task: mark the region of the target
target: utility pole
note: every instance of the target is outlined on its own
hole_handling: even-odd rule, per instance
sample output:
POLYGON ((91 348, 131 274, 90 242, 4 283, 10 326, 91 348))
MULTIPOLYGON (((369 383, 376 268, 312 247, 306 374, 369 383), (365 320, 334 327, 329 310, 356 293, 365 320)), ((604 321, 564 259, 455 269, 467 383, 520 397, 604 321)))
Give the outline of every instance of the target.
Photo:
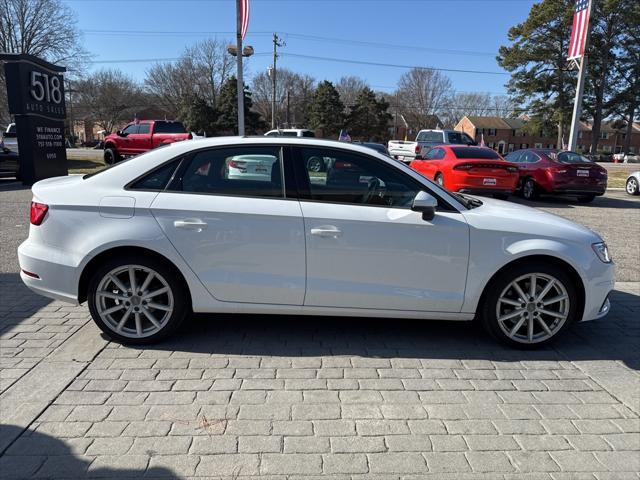
POLYGON ((394 129, 394 139, 398 138, 397 137, 398 131, 398 108, 399 96, 397 91, 396 90, 395 109, 394 129))
POLYGON ((287 90, 286 97, 286 122, 287 128, 291 128, 290 117, 290 90, 287 90))
POLYGON ((272 88, 272 111, 271 128, 274 129, 276 128, 276 99, 277 65, 277 57, 278 59, 277 50, 278 47, 282 47, 286 44, 278 37, 277 33, 273 33, 273 63, 271 72, 272 88))
POLYGON ((589 0, 588 11, 588 20, 586 26, 587 30, 584 47, 584 52, 581 58, 573 60, 579 68, 578 81, 576 89, 576 93, 573 110, 572 121, 570 131, 568 149, 571 151, 576 151, 577 143, 577 139, 579 131, 580 118, 582 111, 582 100, 584 89, 588 58, 587 55, 587 47, 589 43, 589 26, 591 19, 591 15, 593 0, 589 0))
POLYGON ((237 93, 238 115, 238 136, 245 136, 244 104, 243 64, 242 30, 241 1, 243 0, 236 0, 237 14, 236 58, 237 62, 237 93))

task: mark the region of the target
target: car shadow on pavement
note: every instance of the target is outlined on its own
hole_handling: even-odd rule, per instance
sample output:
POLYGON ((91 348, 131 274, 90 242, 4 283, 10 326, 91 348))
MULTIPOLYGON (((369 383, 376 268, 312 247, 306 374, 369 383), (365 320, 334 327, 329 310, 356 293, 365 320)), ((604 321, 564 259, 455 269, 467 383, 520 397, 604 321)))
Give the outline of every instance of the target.
POLYGON ((574 208, 579 207, 617 208, 640 208, 640 201, 630 196, 628 199, 609 196, 604 196, 598 197, 590 203, 580 203, 574 197, 552 196, 544 196, 534 201, 530 201, 514 196, 509 198, 509 201, 532 207, 574 208))
POLYGON ((638 296, 617 291, 612 294, 613 307, 609 317, 601 320, 577 324, 562 338, 550 346, 537 350, 520 350, 504 346, 493 339, 475 322, 431 321, 338 317, 227 314, 221 315, 195 315, 187 320, 183 328, 171 338, 159 344, 140 348, 213 354, 264 356, 337 356, 341 355, 371 357, 448 359, 506 361, 541 360, 566 361, 589 360, 611 360, 624 362, 629 368, 640 370, 640 333, 636 321, 639 304, 638 296))
POLYGON ((40 309, 50 304, 53 300, 31 292, 23 283, 18 273, 0 273, 0 334, 12 325, 23 323, 36 313, 40 309))
MULTIPOLYGON (((144 476, 145 479, 168 478, 178 479, 183 478, 167 468, 153 466, 146 468, 150 458, 143 456, 127 459, 131 461, 139 461, 140 468, 115 468, 103 467, 103 462, 108 461, 111 465, 119 463, 117 455, 102 457, 94 461, 92 457, 85 457, 88 461, 75 455, 70 445, 59 439, 42 433, 27 431, 10 446, 5 455, 0 456, 0 477, 4 480, 30 478, 34 476, 41 478, 96 478, 119 479, 140 478, 144 476)), ((0 425, 0 435, 16 435, 15 429, 22 432, 22 428, 12 425, 0 425)))

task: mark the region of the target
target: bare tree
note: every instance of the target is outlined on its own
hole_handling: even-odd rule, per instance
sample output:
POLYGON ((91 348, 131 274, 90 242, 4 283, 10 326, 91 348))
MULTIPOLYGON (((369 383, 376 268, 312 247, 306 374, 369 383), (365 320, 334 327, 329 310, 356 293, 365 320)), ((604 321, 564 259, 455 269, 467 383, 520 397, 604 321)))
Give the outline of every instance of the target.
MULTIPOLYGON (((75 13, 60 0, 0 0, 0 52, 30 54, 67 67, 70 74, 80 74, 84 70, 87 57, 87 53, 82 46, 75 13)), ((10 122, 10 118, 6 96, 4 69, 0 67, 0 121, 3 126, 10 122)))
MULTIPOLYGON (((276 121, 279 126, 306 126, 308 114, 308 108, 312 100, 315 87, 315 81, 311 76, 298 74, 286 69, 278 69, 277 73, 276 94, 276 121)), ((251 84, 252 90, 253 109, 266 120, 271 119, 272 101, 272 80, 266 72, 261 72, 254 77, 251 84)))
POLYGON ((178 115, 186 99, 201 98, 210 106, 216 108, 222 86, 234 73, 234 60, 226 51, 225 42, 214 39, 207 39, 186 49, 177 62, 156 64, 147 71, 145 82, 146 87, 160 105, 174 116, 178 115))
POLYGON ((435 70, 415 68, 402 75, 398 83, 398 90, 397 94, 401 112, 412 129, 428 128, 433 115, 438 115, 450 101, 453 94, 452 81, 445 75, 435 70))
POLYGON ((183 56, 190 59, 196 71, 202 75, 197 83, 199 96, 207 101, 211 106, 216 107, 218 102, 220 91, 225 82, 235 73, 235 62, 233 57, 226 52, 226 43, 214 38, 204 40, 186 49, 183 56))
POLYGON ((344 104, 348 112, 353 105, 354 105, 359 94, 368 86, 367 82, 359 77, 353 76, 345 76, 338 81, 335 86, 340 95, 341 100, 344 104))
POLYGON ((81 70, 87 55, 81 44, 81 36, 77 24, 75 12, 60 0, 0 0, 0 51, 12 53, 21 53, 30 54, 52 62, 67 66, 70 70, 75 71, 81 70))
POLYGON ((106 69, 95 72, 74 84, 74 113, 77 118, 93 122, 110 133, 119 122, 131 120, 136 112, 144 109, 143 96, 140 88, 134 81, 119 70, 110 70, 106 69))

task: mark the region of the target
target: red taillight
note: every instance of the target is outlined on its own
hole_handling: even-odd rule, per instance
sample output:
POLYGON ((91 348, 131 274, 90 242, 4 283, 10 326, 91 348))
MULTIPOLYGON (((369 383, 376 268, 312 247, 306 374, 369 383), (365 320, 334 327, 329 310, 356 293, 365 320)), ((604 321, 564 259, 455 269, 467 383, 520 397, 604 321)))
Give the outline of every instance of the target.
POLYGON ((235 168, 238 169, 246 169, 246 162, 242 161, 232 160, 229 163, 229 167, 235 168))
POLYGON ((419 145, 416 145, 415 149, 415 153, 418 154, 421 152, 421 148, 423 148, 419 145))
POLYGON ((473 168, 473 165, 469 164, 459 164, 455 166, 452 168, 455 170, 469 170, 473 168))
POLYGON ((193 139, 193 135, 190 133, 189 133, 187 138, 190 140, 193 139))
POLYGON ((31 202, 30 217, 30 223, 37 226, 41 224, 45 217, 48 210, 48 205, 36 202, 31 202))

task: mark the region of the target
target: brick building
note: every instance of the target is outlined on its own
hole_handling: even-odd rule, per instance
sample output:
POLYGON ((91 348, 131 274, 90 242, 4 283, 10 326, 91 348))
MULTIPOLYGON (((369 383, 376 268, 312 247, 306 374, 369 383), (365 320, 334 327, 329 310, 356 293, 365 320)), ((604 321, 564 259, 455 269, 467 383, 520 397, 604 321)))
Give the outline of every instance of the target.
MULTIPOLYGON (((520 118, 512 118, 469 116, 465 116, 458 123, 454 129, 467 133, 479 143, 483 137, 486 145, 502 154, 525 148, 558 148, 556 137, 543 136, 541 131, 538 135, 525 132, 523 128, 526 124, 526 119, 520 118)), ((607 155, 621 152, 624 145, 626 135, 624 126, 620 128, 613 122, 603 122, 598 145, 598 153, 607 155)), ((591 122, 580 122, 580 128, 577 141, 577 150, 584 153, 588 152, 591 146, 592 126, 591 122)), ((630 149, 629 153, 640 153, 640 123, 634 123, 631 136, 630 149)), ((564 140, 568 143, 568 137, 564 140)))
POLYGON ((556 139, 540 135, 532 135, 524 131, 523 128, 526 124, 526 120, 521 118, 482 117, 480 116, 465 116, 456 125, 455 130, 463 131, 480 143, 481 139, 484 138, 485 145, 498 151, 499 153, 504 154, 520 149, 529 148, 556 148, 556 139))

